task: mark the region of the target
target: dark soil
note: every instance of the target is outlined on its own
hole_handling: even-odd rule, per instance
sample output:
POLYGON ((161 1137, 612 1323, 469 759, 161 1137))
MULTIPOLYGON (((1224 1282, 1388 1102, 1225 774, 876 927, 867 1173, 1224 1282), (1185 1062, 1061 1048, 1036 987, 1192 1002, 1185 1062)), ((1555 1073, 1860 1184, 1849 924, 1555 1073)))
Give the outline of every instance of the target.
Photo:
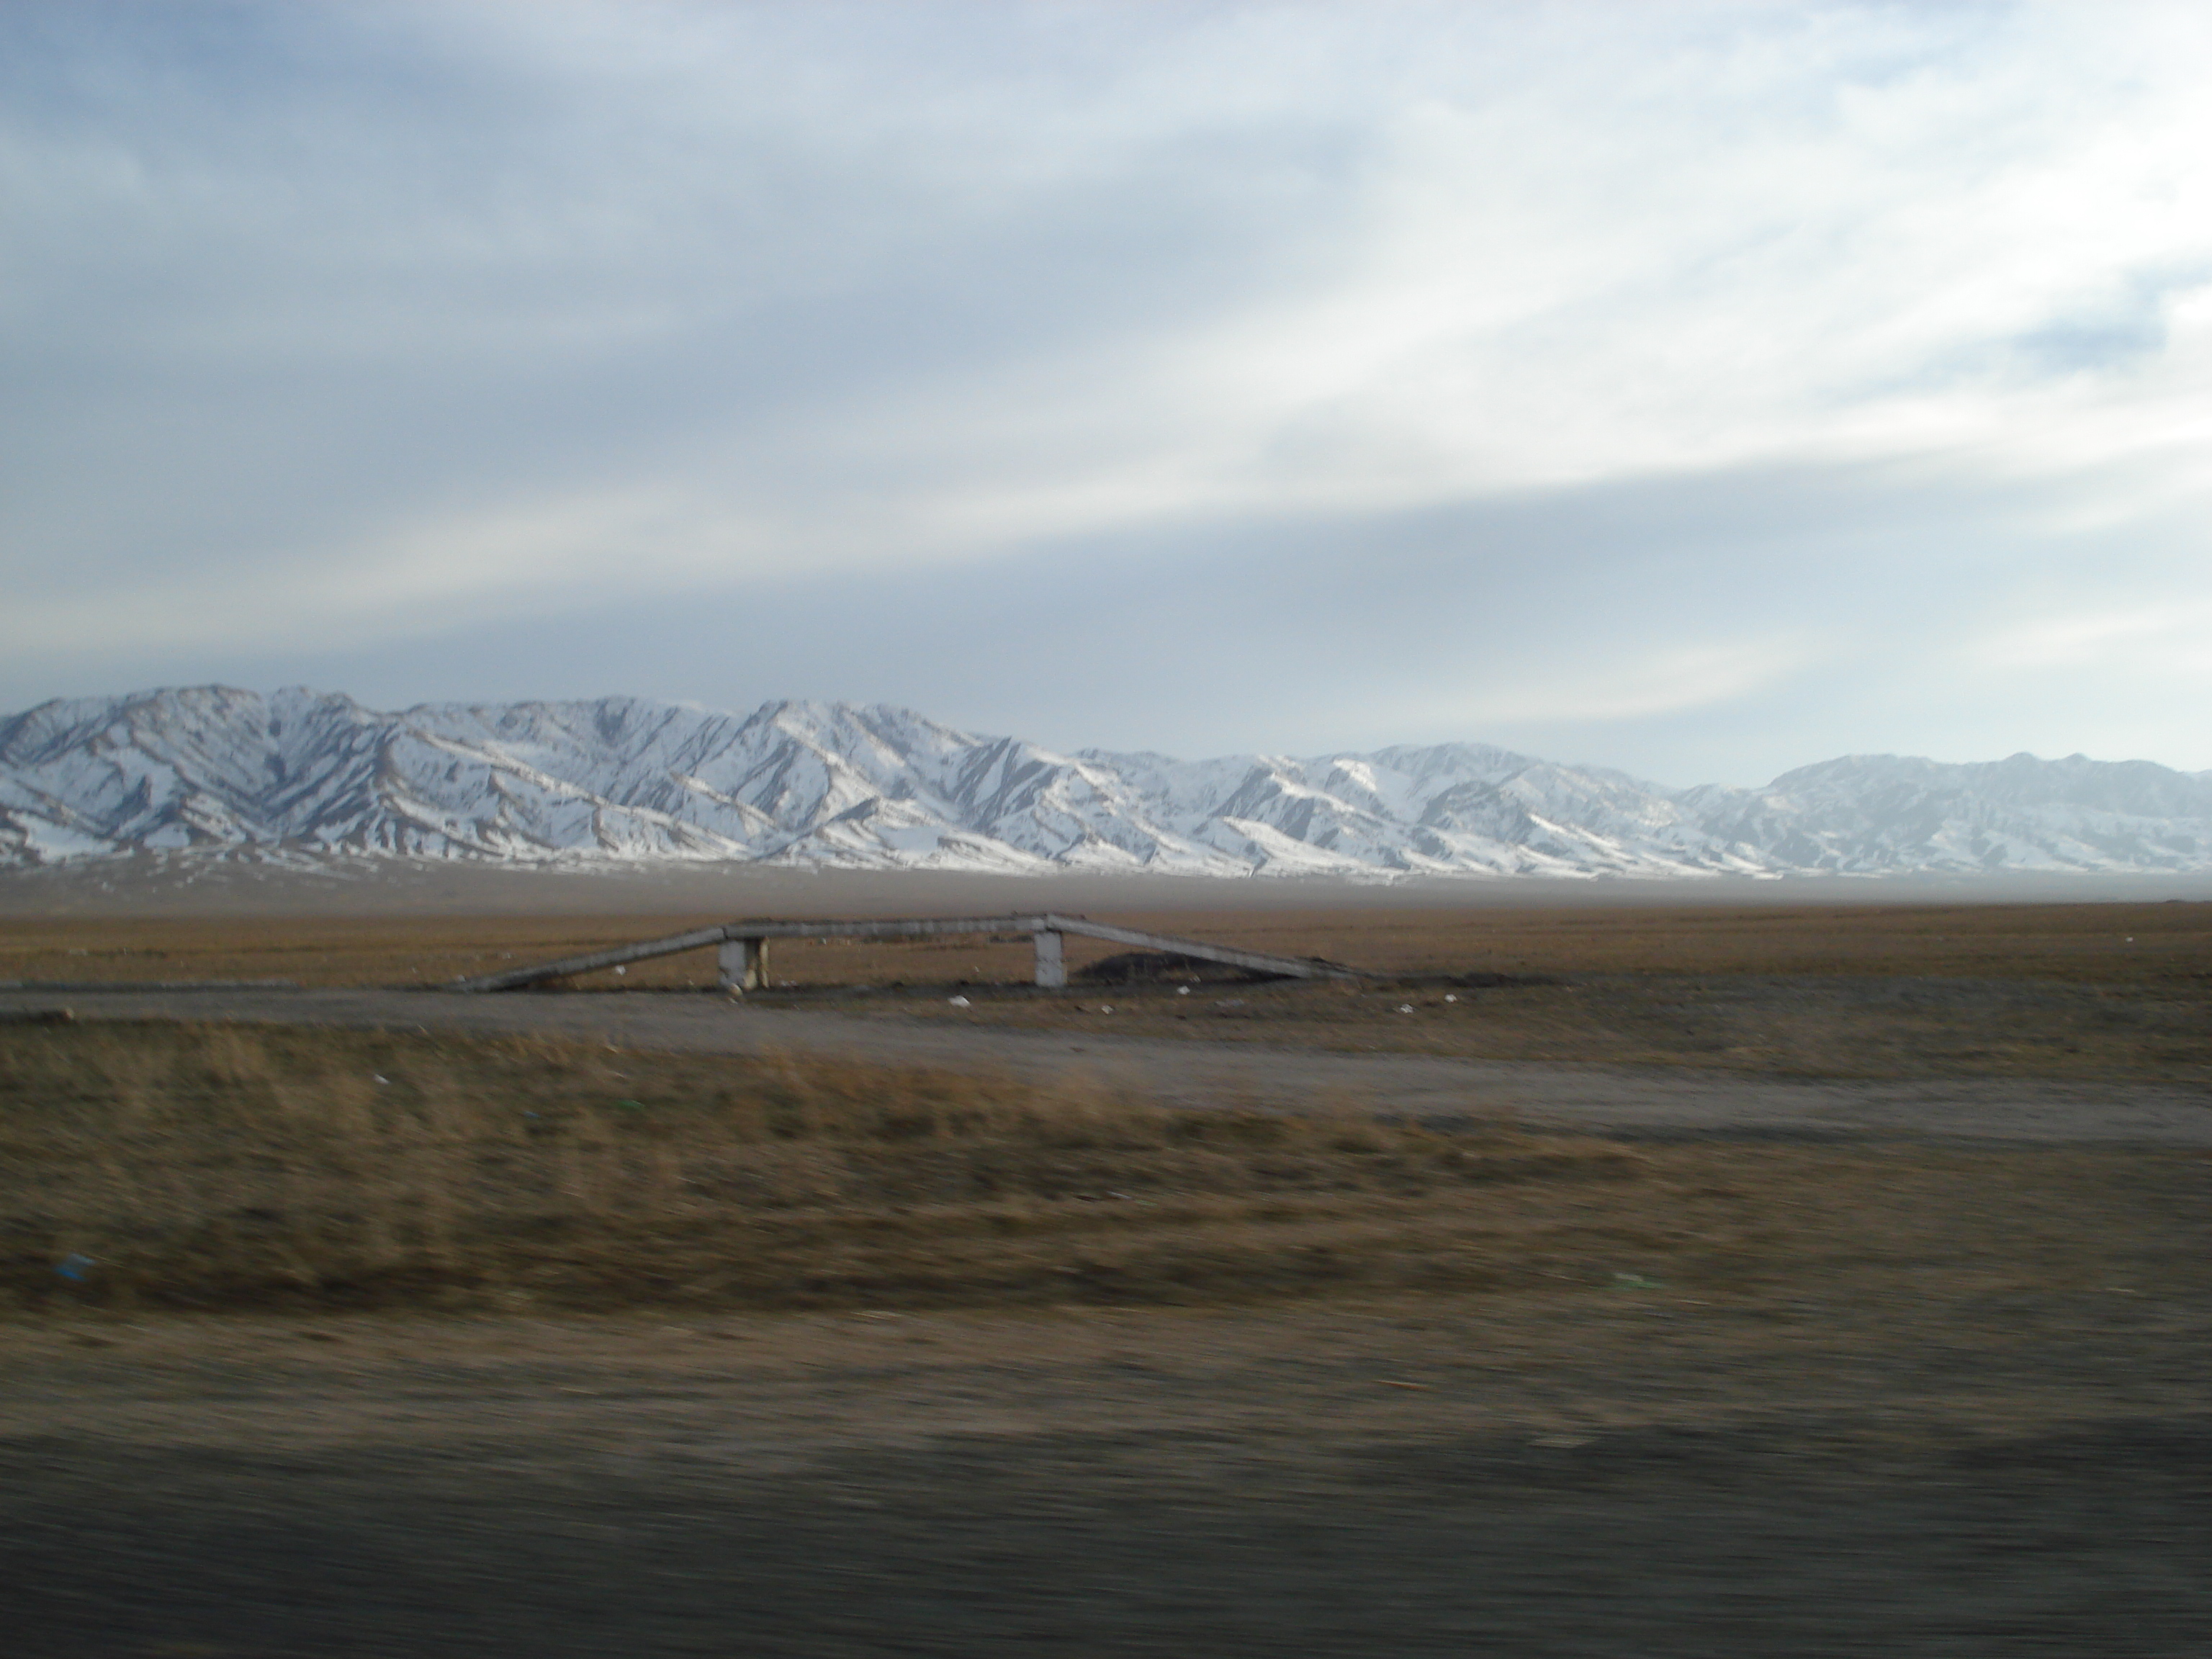
POLYGON ((2154 1421, 2033 1441, 1888 1457, 1876 1477, 1850 1468, 1869 1448, 1747 1435, 1639 1432, 1569 1452, 1479 1438, 1370 1453, 1328 1486, 1263 1467, 1202 1482, 1146 1467, 1147 1449, 1079 1437, 842 1456, 793 1474, 732 1477, 709 1464, 616 1473, 482 1471, 471 1458, 405 1455, 295 1459, 94 1453, 59 1443, 15 1448, 3 1465, 7 1617, 19 1655, 2018 1655, 2193 1656, 2212 1641, 2212 1590, 2189 1563, 2212 1559, 2212 1426, 2154 1421))
POLYGON ((2131 1405, 2015 1375, 2000 1354, 1961 1355, 1961 1381, 1933 1395, 1840 1367, 1784 1382, 1723 1330, 1679 1330, 1640 1365, 1587 1372, 1653 1316, 1599 1309, 1573 1331, 1499 1318, 1491 1346, 1459 1307, 1295 1314, 1273 1340, 1246 1324, 1119 1322, 1104 1334, 903 1319, 679 1334, 480 1326, 96 1334, 17 1358, 0 1460, 0 1606, 11 1654, 46 1656, 976 1655, 2198 1656, 2212 1640, 2212 1419, 2147 1383, 2131 1405))

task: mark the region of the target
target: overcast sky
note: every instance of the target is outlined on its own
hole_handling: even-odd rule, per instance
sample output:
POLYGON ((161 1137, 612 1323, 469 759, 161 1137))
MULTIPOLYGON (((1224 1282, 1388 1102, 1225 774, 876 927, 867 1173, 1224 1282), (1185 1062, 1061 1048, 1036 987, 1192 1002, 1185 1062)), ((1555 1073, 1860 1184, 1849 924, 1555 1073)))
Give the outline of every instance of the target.
POLYGON ((174 683, 311 684, 377 703, 631 693, 740 708, 780 696, 898 702, 976 730, 1188 755, 1479 738, 1674 781, 1751 782, 1838 752, 2089 754, 2212 766, 2212 7, 2184 4, 1205 3, 218 3, 13 0, 0 20, 0 707, 174 683))

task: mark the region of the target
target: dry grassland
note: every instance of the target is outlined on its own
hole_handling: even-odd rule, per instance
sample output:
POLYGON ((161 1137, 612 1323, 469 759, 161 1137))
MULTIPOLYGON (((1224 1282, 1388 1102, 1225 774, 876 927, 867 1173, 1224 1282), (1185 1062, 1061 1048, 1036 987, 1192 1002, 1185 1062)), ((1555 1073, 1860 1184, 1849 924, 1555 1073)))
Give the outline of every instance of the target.
MULTIPOLYGON (((1085 988, 1081 976, 1116 947, 1070 939, 1077 989, 1063 996, 1034 993, 1025 939, 776 942, 769 1000, 821 1000, 890 1018, 1495 1059, 1668 1065, 1801 1076, 2008 1075, 2144 1077, 2212 1084, 2212 903, 1924 906, 1226 911, 1115 915, 1127 924, 1289 955, 1328 955, 1385 976, 1365 986, 1192 983, 1085 988), (955 1010, 945 993, 964 992, 970 1006, 955 1010)), ((58 983, 276 979, 306 985, 423 984, 694 927, 712 918, 673 915, 600 918, 262 919, 248 921, 53 919, 0 921, 0 978, 58 983)), ((572 982, 568 989, 710 990, 712 953, 694 952, 572 982)))
MULTIPOLYGON (((1502 908, 1452 907, 1297 909, 1288 894, 1282 909, 1094 913, 1102 921, 1292 956, 1322 955, 1388 975, 1653 974, 1979 978, 2167 988, 2212 984, 2212 903, 1926 904, 1502 908)), ((611 916, 480 916, 177 918, 0 917, 0 981, 110 981, 284 979, 305 985, 438 984, 467 975, 726 921, 729 916, 691 912, 611 916)), ((775 975, 799 986, 1025 983, 1030 969, 1027 940, 968 939, 899 943, 777 941, 775 975)), ((711 954, 702 952, 633 966, 624 981, 634 986, 713 983, 711 954)), ((1068 960, 1078 967, 1119 947, 1071 939, 1068 960)))
POLYGON ((1063 998, 969 991, 969 1006, 953 1007, 941 996, 868 1004, 858 1011, 884 1018, 1152 1039, 1181 1038, 1347 1052, 1390 1052, 1504 1060, 1674 1066, 1779 1077, 1887 1079, 2008 1076, 2154 1079, 2212 1085, 2212 990, 2188 986, 2078 986, 2042 980, 1586 974, 1571 978, 1468 975, 1455 981, 1402 980, 1373 984, 1309 983, 1092 985, 1063 998))
POLYGON ((871 1005, 884 1016, 1057 1030, 1501 1060, 1685 1066, 1772 1075, 1877 1078, 2000 1075, 2155 1078, 2212 1085, 2212 905, 2161 904, 1431 913, 1399 911, 1324 917, 1223 916, 1182 919, 1191 933, 1290 955, 1325 954, 1385 975, 1370 982, 1223 984, 1215 977, 1084 986, 1084 965, 1098 966, 1097 950, 1077 963, 1078 993, 1059 997, 978 987, 961 1010, 936 997, 871 1005))
MULTIPOLYGON (((2212 1154, 2112 1145, 1616 1139, 1526 1133, 1505 1119, 1378 1121, 1368 1100, 1308 1117, 1169 1109, 1105 1089, 847 1061, 631 1052, 594 1042, 91 1021, 0 1028, 0 1617, 39 1653, 620 1653, 1412 1655, 2108 1653, 2174 1659, 2212 1650, 2204 1376, 2212 1361, 2212 1154)), ((779 947, 775 1001, 882 1017, 1270 1043, 1850 1075, 2022 1073, 2208 1080, 2212 905, 1265 914, 1118 917, 1170 933, 1352 961, 1395 977, 1356 987, 1170 980, 1035 993, 1024 943, 779 947)), ((0 922, 0 979, 415 983, 652 935, 696 918, 0 922)), ((632 988, 710 978, 699 957, 625 975, 632 988)))
POLYGON ((623 1054, 535 1039, 483 1042, 304 1030, 81 1025, 0 1031, 0 1235, 8 1239, 6 1285, 17 1304, 612 1306, 651 1303, 766 1308, 875 1302, 1159 1300, 1263 1295, 1346 1283, 1479 1285, 1555 1268, 1575 1228, 1567 1213, 1467 1203, 1477 1188, 1622 1182, 1642 1173, 1636 1157, 1602 1142, 1532 1141, 1502 1132, 1446 1135, 1367 1121, 1171 1112, 1107 1096, 918 1070, 623 1054), (1562 1232, 1526 1256, 1529 1229, 1562 1232))
POLYGON ((1783 1284, 1876 1300, 1911 1292, 1931 1271, 1994 1288, 2024 1276, 2045 1295, 2120 1282, 2212 1283, 2199 1249, 2212 1163, 2190 1155, 1894 1146, 1626 1146, 1462 1121, 1438 1130, 1368 1119, 1170 1112, 1111 1096, 921 1070, 636 1054, 533 1039, 478 1041, 301 1030, 82 1025, 0 1029, 0 1283, 16 1308, 721 1308, 1070 1303, 1200 1304, 1346 1291, 1535 1291, 1571 1295, 1665 1285, 1711 1297, 1763 1294, 1783 1284))

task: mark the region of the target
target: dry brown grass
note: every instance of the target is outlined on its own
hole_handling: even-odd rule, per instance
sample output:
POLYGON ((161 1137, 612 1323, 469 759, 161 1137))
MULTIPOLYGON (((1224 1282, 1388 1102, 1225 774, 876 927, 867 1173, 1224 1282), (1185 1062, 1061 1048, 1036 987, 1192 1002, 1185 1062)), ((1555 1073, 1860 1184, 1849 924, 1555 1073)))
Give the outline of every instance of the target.
MULTIPOLYGON (((1695 905, 1622 907, 1298 908, 1288 893, 1281 908, 1097 913, 1100 920, 1291 956, 1320 954, 1389 975, 1458 974, 1924 976, 2018 979, 2112 986, 2205 987, 2212 982, 2212 903, 1695 905)), ((0 980, 80 981, 282 978, 306 984, 426 984, 726 921, 727 915, 683 913, 574 916, 0 917, 0 980)), ((1030 963, 1027 944, 977 940, 777 942, 774 975, 803 985, 1025 981, 1030 963)), ((623 981, 633 985, 712 984, 711 952, 635 965, 623 981)), ((1121 947, 1072 939, 1069 960, 1076 966, 1121 947)))
POLYGON ((1673 1296, 1828 1297, 1858 1306, 1916 1307, 1939 1282, 1949 1298, 2097 1296, 2112 1284, 2207 1288, 2201 1231, 2212 1216, 2212 1161, 2196 1154, 1910 1146, 1642 1145, 1527 1134, 1479 1121, 1437 1131, 1345 1112, 1312 1118, 1167 1111, 1109 1094, 910 1069, 631 1053, 538 1040, 472 1041, 291 1029, 94 1025, 0 1029, 0 1299, 21 1310, 112 1308, 752 1308, 1215 1303, 1330 1292, 1638 1292, 1663 1283, 1673 1296))
POLYGON ((0 1031, 0 1215, 7 1294, 20 1304, 82 1300, 199 1306, 415 1302, 798 1305, 882 1300, 1165 1299, 1298 1290, 1334 1283, 1480 1279, 1495 1268, 1453 1257, 1453 1243, 1483 1223, 1467 1195, 1507 1182, 1620 1181, 1638 1172, 1635 1157, 1609 1145, 1426 1131, 1362 1119, 1170 1112, 1097 1092, 913 1069, 632 1054, 534 1039, 478 1042, 276 1029, 89 1025, 0 1031))
MULTIPOLYGON (((1680 1066, 1783 1075, 2127 1077, 2212 1085, 2212 903, 1495 908, 1255 909, 1115 915, 1115 921, 1289 955, 1322 954, 1400 977, 1370 984, 1176 988, 1079 986, 1059 996, 1030 991, 1028 944, 976 938, 900 943, 777 941, 770 969, 799 1000, 884 1017, 1350 1050, 1386 1050, 1486 1059, 1680 1066), (965 985, 972 1006, 954 1011, 941 993, 965 985), (825 988, 879 987, 860 997, 825 988)), ((683 930, 712 917, 495 917, 0 920, 0 980, 118 981, 284 979, 311 985, 426 983, 683 930)), ((592 976, 568 988, 709 989, 712 953, 700 951, 592 976)), ((1070 939, 1076 971, 1121 947, 1070 939)))
POLYGON ((854 1004, 853 1011, 883 1018, 1152 1040, 1176 1038, 1348 1052, 1393 1052, 1503 1060, 1662 1066, 1790 1077, 1892 1078, 2015 1076, 2149 1079, 2212 1085, 2212 987, 2070 985, 2050 980, 1651 975, 1453 984, 1410 980, 1352 985, 1288 981, 1255 985, 1085 987, 1060 998, 971 989, 968 1008, 950 1007, 942 995, 854 1004))

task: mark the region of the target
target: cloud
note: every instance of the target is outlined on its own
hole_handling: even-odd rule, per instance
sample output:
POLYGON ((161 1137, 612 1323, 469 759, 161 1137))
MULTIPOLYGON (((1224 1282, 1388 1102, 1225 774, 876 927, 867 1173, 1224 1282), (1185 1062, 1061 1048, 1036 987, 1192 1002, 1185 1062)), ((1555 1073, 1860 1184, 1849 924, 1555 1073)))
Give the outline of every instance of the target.
POLYGON ((1960 653, 1968 669, 2002 675, 2037 673, 2108 688, 2124 685, 2194 702, 2212 687, 2212 598, 2143 592, 2137 583, 2122 583, 2139 589, 2133 595, 2110 590, 2071 594, 2072 604, 2053 603, 2053 595, 2017 608, 2021 614, 1996 619, 1960 653))
MULTIPOLYGON (((2130 542, 2156 548, 2173 605, 2212 603, 2212 575, 2189 531, 2212 434, 2212 23, 2194 6, 1735 4, 1248 6, 454 4, 20 7, 0 16, 0 680, 19 702, 143 664, 200 678, 279 662, 376 675, 459 653, 495 696, 526 673, 526 637, 562 638, 617 688, 718 699, 610 618, 781 615, 798 634, 752 661, 845 665, 830 695, 866 695, 873 662, 1015 729, 1036 681, 1022 652, 997 643, 958 676, 928 665, 896 625, 951 594, 1024 637, 1109 620, 1147 659, 1186 661, 1194 629, 1123 583, 1189 594, 1218 663, 1265 664, 1297 641, 1325 742, 1502 732, 1628 746, 1671 721, 1677 753, 1760 752, 1849 731, 1791 710, 1789 688, 1856 672, 1893 690, 1844 697, 1871 732, 1943 737, 1962 675, 2006 676, 2067 615, 2136 614, 2104 594, 2130 542), (1453 663, 1452 627, 1480 628, 1482 665, 1453 663)), ((1104 723, 1158 747, 1281 730, 1104 692, 1104 723)), ((2148 684, 2085 645, 2074 664, 2118 744, 2148 684)))

